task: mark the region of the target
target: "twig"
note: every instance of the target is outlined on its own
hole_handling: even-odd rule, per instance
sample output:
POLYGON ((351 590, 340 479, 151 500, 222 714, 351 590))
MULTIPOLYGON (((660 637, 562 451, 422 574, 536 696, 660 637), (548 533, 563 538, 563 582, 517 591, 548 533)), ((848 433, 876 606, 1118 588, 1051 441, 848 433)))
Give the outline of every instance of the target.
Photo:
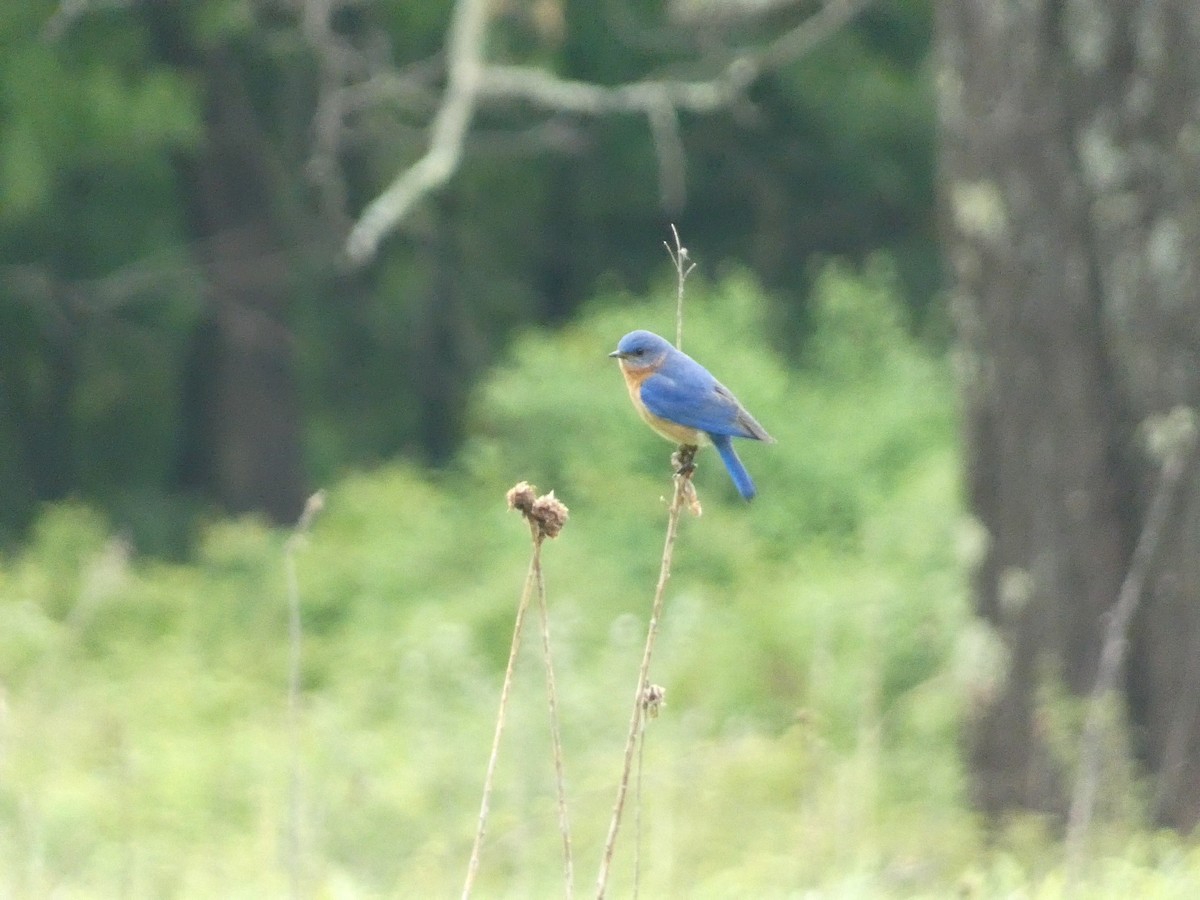
POLYGON ((683 316, 683 305, 685 281, 696 265, 689 257, 687 249, 682 245, 679 233, 673 222, 671 228, 675 244, 673 248, 667 241, 664 244, 677 272, 676 323, 677 338, 676 343, 676 348, 682 350, 683 316))
MULTIPOLYGON (((557 694, 552 662, 548 613, 546 602, 544 581, 539 555, 535 555, 535 578, 541 623, 542 644, 546 673, 550 725, 556 780, 556 789, 559 825, 563 843, 565 888, 565 897, 569 900, 573 897, 573 867, 570 830, 566 796, 563 755, 557 709, 557 694)), ((535 545, 540 545, 542 538, 535 523, 531 523, 535 545)))
POLYGON ((346 217, 347 186, 339 174, 337 161, 344 124, 348 94, 343 88, 360 65, 352 46, 337 34, 333 22, 334 16, 344 9, 341 0, 300 0, 300 27, 314 52, 317 69, 317 78, 312 147, 306 167, 308 176, 318 188, 323 211, 331 220, 340 221, 346 217))
POLYGON ((289 784, 288 841, 288 865, 291 897, 296 898, 303 896, 303 849, 301 836, 302 798, 302 762, 300 712, 301 696, 302 628, 299 587, 295 558, 296 551, 302 545, 315 517, 324 507, 325 491, 317 491, 309 497, 293 531, 284 545, 284 558, 288 595, 289 650, 287 715, 291 757, 289 784))
POLYGON ((447 47, 448 80, 444 98, 431 126, 432 137, 426 154, 416 163, 398 176, 387 189, 369 204, 347 238, 346 251, 352 261, 361 263, 373 256, 380 242, 423 196, 446 183, 457 169, 462 156, 464 139, 474 113, 483 65, 484 33, 489 5, 488 0, 458 0, 454 6, 447 47))
MULTIPOLYGON (((521 482, 509 491, 507 497, 509 507, 520 511, 530 523, 533 539, 532 555, 518 607, 509 657, 504 678, 491 752, 486 771, 478 823, 462 895, 463 900, 469 898, 478 872, 482 843, 485 832, 495 771, 516 661, 520 645, 523 622, 529 603, 532 586, 536 583, 543 603, 544 597, 540 571, 540 556, 543 539, 556 537, 560 533, 568 515, 568 509, 550 493, 535 499, 535 489, 526 482, 521 482)), ((560 792, 560 822, 565 822, 565 800, 560 792)), ((568 855, 568 885, 570 881, 569 837, 564 831, 564 840, 568 855)), ((562 783, 560 760, 556 757, 560 788, 562 783)), ((548 681, 552 682, 547 648, 548 681)), ((555 727, 555 741, 557 753, 557 731, 555 727)), ((552 721, 556 721, 556 714, 551 712, 552 721)), ((548 640, 548 629, 544 629, 544 635, 548 640)))
MULTIPOLYGON (((693 515, 700 515, 700 506, 692 480, 695 469, 694 457, 698 447, 681 444, 672 458, 674 469, 674 494, 669 510, 667 529, 659 577, 654 597, 642 662, 640 667, 632 717, 623 759, 623 766, 597 882, 597 899, 604 897, 626 796, 634 752, 638 751, 635 822, 635 897, 640 886, 641 802, 642 755, 646 715, 656 716, 664 698, 664 688, 649 684, 649 670, 658 627, 662 614, 666 582, 670 576, 670 570, 681 511, 686 504, 693 515)), ((695 265, 689 258, 676 227, 672 222, 671 227, 675 245, 664 243, 677 272, 676 323, 677 337, 676 346, 682 350, 683 308, 685 281, 695 265)))
POLYGON ((646 723, 644 715, 639 723, 635 780, 634 815, 634 826, 635 830, 634 847, 633 899, 637 900, 640 894, 641 874, 642 824, 642 801, 646 723))
POLYGON ((765 50, 756 57, 755 61, 761 70, 769 71, 805 56, 865 10, 874 4, 877 0, 829 0, 815 13, 799 25, 772 41, 765 50))
POLYGON ((685 445, 680 447, 676 454, 677 465, 674 480, 675 488, 669 514, 661 566, 642 660, 639 672, 630 726, 623 758, 623 766, 598 878, 596 894, 598 900, 604 897, 627 792, 634 754, 646 706, 649 670, 659 624, 662 614, 666 583, 670 576, 671 564, 680 515, 690 493, 694 455, 697 448, 685 445))
POLYGON ((677 109, 663 95, 646 109, 646 113, 658 166, 658 178, 660 194, 660 208, 667 213, 678 213, 686 204, 686 154, 680 131, 677 109))
POLYGON ((59 39, 79 21, 91 12, 131 7, 134 0, 62 0, 43 26, 41 38, 47 41, 55 41, 59 39))
POLYGON ((485 64, 484 52, 487 0, 456 0, 446 53, 448 77, 445 95, 432 124, 432 136, 427 153, 402 173, 365 209, 346 241, 346 252, 351 262, 361 264, 373 257, 384 237, 401 223, 424 196, 444 185, 454 174, 461 161, 467 131, 477 106, 521 102, 552 112, 591 116, 630 114, 647 117, 659 159, 663 204, 668 207, 683 200, 682 149, 678 136, 678 112, 708 114, 730 107, 763 74, 800 59, 877 0, 829 0, 811 17, 760 49, 742 50, 711 78, 691 81, 653 78, 614 85, 601 85, 563 78, 531 66, 485 64))
POLYGON ((504 678, 491 751, 486 771, 477 829, 462 895, 463 900, 469 898, 478 870, 483 839, 488 815, 495 770, 517 655, 519 650, 523 620, 528 606, 535 569, 539 564, 541 542, 535 542, 533 553, 518 607, 508 662, 504 678))
POLYGON ((646 718, 656 718, 664 702, 665 690, 660 686, 652 684, 647 687, 643 701, 643 714, 639 727, 635 784, 635 840, 633 898, 637 900, 640 892, 642 833, 642 790, 646 736, 646 718))
POLYGON ((1079 768, 1069 812, 1066 840, 1068 885, 1074 884, 1083 861, 1084 846, 1094 811, 1100 767, 1100 739, 1105 717, 1105 702, 1115 685, 1125 655, 1129 625, 1140 601, 1146 580, 1185 472, 1189 469, 1196 446, 1194 413, 1181 407, 1151 425, 1151 443, 1157 443, 1162 460, 1158 484, 1116 601, 1109 614, 1095 682, 1088 700, 1088 710, 1081 738, 1079 768))
POLYGON ((526 66, 488 65, 479 86, 481 100, 524 101, 551 111, 595 116, 615 113, 652 114, 654 107, 665 103, 675 110, 706 114, 728 107, 762 74, 796 61, 806 55, 877 0, 829 0, 812 16, 758 50, 742 50, 712 78, 695 80, 649 79, 614 85, 603 85, 557 77, 550 72, 526 66))

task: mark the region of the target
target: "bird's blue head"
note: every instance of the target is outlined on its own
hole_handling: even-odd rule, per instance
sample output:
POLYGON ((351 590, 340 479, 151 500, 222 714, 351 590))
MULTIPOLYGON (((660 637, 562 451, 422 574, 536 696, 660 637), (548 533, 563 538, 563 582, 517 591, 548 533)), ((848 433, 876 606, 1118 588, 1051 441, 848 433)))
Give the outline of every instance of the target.
POLYGON ((643 330, 636 330, 625 335, 619 342, 616 350, 608 355, 619 360, 624 368, 630 369, 658 368, 672 349, 672 345, 663 338, 651 332, 643 330))

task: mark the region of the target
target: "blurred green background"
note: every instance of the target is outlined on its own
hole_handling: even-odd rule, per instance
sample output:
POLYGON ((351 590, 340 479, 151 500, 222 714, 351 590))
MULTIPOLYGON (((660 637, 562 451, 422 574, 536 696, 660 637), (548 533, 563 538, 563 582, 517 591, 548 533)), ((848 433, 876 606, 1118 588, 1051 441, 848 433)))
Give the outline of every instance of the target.
MULTIPOLYGON (((249 518, 205 525, 189 562, 141 559, 98 512, 74 502, 43 510, 26 545, 0 567, 0 677, 5 688, 0 795, 0 883, 11 896, 264 896, 289 892, 291 804, 297 802, 302 885, 317 896, 450 896, 459 889, 473 833, 506 652, 529 549, 526 527, 504 504, 505 488, 524 477, 558 493, 572 508, 566 531, 543 549, 578 884, 588 890, 607 826, 662 540, 671 448, 638 422, 605 349, 634 324, 670 329, 675 288, 666 281, 646 296, 600 295, 560 330, 527 329, 472 397, 467 442, 442 470, 395 462, 331 483, 324 509, 296 553, 304 633, 299 740, 288 726, 286 533, 249 518)), ((996 675, 985 630, 971 624, 964 572, 981 547, 959 504, 955 409, 948 361, 909 335, 893 269, 879 260, 859 271, 831 264, 815 279, 812 352, 794 366, 769 349, 770 305, 748 275, 690 285, 685 343, 699 358, 719 359, 780 443, 742 453, 763 490, 751 507, 740 501, 712 453, 702 454, 696 478, 704 515, 683 520, 652 679, 667 688, 667 708, 647 729, 642 801, 630 801, 613 876, 614 897, 631 891, 634 806, 641 806, 641 887, 646 896, 781 896, 809 888, 829 896, 1061 896, 1065 889, 1055 842, 1036 816, 987 832, 967 804, 958 733, 973 699, 996 675)), ((481 896, 553 896, 562 890, 542 664, 534 631, 528 631, 519 661, 477 892, 481 896)), ((1200 859, 1179 837, 1138 835, 1130 817, 1106 828, 1084 886, 1094 896, 1184 896, 1197 882, 1200 859)))
MULTIPOLYGON (((198 519, 213 509, 264 512, 276 522, 294 522, 309 491, 352 469, 396 457, 444 466, 467 436, 466 398, 522 327, 565 324, 600 291, 645 291, 661 275, 672 221, 710 278, 730 266, 750 271, 767 290, 773 348, 795 362, 810 332, 808 297, 816 259, 830 254, 858 261, 888 250, 913 327, 946 336, 933 222, 933 115, 926 61, 931 27, 927 0, 878 5, 795 64, 764 75, 744 101, 712 114, 678 117, 686 205, 662 196, 656 147, 644 117, 549 114, 513 102, 480 108, 454 179, 420 206, 369 266, 348 269, 341 249, 352 219, 397 173, 423 155, 441 84, 449 0, 331 4, 212 0, 200 3, 62 4, 33 0, 0 11, 0 539, 19 540, 43 501, 73 497, 103 509, 143 552, 184 554, 198 519), (344 75, 330 84, 330 55, 348 59, 344 75), (339 127, 328 136, 322 116, 334 106, 339 127)), ((735 47, 754 47, 803 20, 812 10, 785 5, 774 15, 688 20, 670 3, 543 2, 492 9, 487 57, 605 84, 650 77, 711 78, 735 47)))
MULTIPOLYGON (((645 758, 643 887, 648 892, 768 893, 782 885, 953 885, 980 840, 964 807, 954 732, 973 674, 962 655, 967 612, 960 557, 970 549, 958 515, 953 405, 946 362, 907 336, 891 270, 881 263, 861 275, 832 266, 818 279, 813 314, 821 351, 794 368, 769 349, 768 303, 748 276, 691 285, 685 343, 700 358, 718 358, 780 442, 742 453, 763 489, 751 508, 738 498, 714 454, 702 454, 697 480, 704 516, 683 522, 653 679, 668 688, 666 712, 650 725, 645 758)), ((517 596, 529 551, 526 528, 503 503, 504 489, 525 476, 570 504, 567 530, 543 550, 581 885, 590 880, 610 808, 662 538, 670 447, 637 421, 606 348, 635 323, 669 329, 673 313, 671 284, 647 297, 600 296, 562 330, 524 332, 472 399, 468 442, 441 473, 400 463, 338 480, 297 559, 304 620, 302 790, 305 871, 332 895, 440 896, 454 891, 466 862, 517 596)), ((55 887, 146 896, 282 892, 291 751, 284 706, 287 641, 282 535, 250 520, 209 525, 189 564, 137 561, 97 514, 75 503, 44 512, 26 549, 4 567, 3 679, 10 692, 6 755, 4 870, 17 893, 55 887)), ((531 631, 520 663, 480 882, 481 895, 554 895, 559 868, 541 660, 531 631)), ((628 891, 630 818, 618 853, 617 896, 628 891)))
MULTIPOLYGON (((526 526, 504 506, 505 490, 523 478, 567 502, 572 518, 544 554, 579 889, 589 891, 610 813, 665 524, 670 448, 637 420, 608 351, 634 326, 674 334, 675 285, 662 243, 675 221, 699 269, 688 283, 684 346, 736 392, 779 443, 739 448, 761 491, 751 507, 740 501, 711 452, 695 477, 705 514, 683 521, 651 680, 667 687, 667 709, 648 728, 641 802, 641 890, 646 897, 1062 896, 1068 891, 1051 825, 1031 814, 986 829, 969 806, 960 734, 1003 662, 970 610, 967 578, 984 540, 962 508, 955 387, 934 230, 929 2, 878 3, 803 59, 759 79, 746 103, 711 117, 682 117, 689 200, 681 210, 664 204, 646 123, 487 110, 455 181, 427 202, 366 270, 346 270, 339 255, 349 216, 422 151, 450 2, 333 4, 328 21, 334 44, 395 68, 414 91, 347 111, 335 177, 320 176, 314 121, 331 64, 304 25, 307 6, 218 0, 199 3, 63 4, 34 0, 0 9, 0 592, 0 897, 452 896, 462 887, 513 618, 529 552, 526 526), (297 730, 288 721, 288 528, 312 488, 327 488, 326 506, 295 551, 303 628, 302 697, 297 730)), ((607 84, 676 72, 728 45, 762 42, 812 11, 801 3, 722 25, 662 32, 686 4, 564 2, 497 4, 490 56, 607 84)), ((562 888, 542 666, 532 632, 520 657, 477 895, 554 897, 562 888)), ((1200 855, 1180 837, 1139 832, 1133 810, 1112 810, 1096 833, 1086 896, 1192 896, 1200 885, 1200 855)), ((628 808, 611 893, 631 895, 635 837, 628 808)))

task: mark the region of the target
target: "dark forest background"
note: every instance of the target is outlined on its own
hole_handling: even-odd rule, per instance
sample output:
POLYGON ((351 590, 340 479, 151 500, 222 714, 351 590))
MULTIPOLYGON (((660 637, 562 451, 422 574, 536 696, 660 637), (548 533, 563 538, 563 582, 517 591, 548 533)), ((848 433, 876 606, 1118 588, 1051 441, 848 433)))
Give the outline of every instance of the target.
MULTIPOLYGON (((677 156, 664 158, 644 115, 585 116, 502 101, 479 109, 455 177, 414 211, 369 263, 350 265, 342 248, 353 219, 394 174, 420 157, 443 84, 449 2, 280 3, 215 0, 206 3, 12 4, 0 17, 0 529, 9 540, 21 535, 40 501, 77 497, 101 506, 149 552, 180 551, 198 509, 261 510, 277 521, 293 521, 309 488, 341 471, 401 454, 438 465, 449 459, 462 437, 465 397, 518 328, 565 321, 600 286, 641 290, 662 269, 668 225, 675 222, 710 276, 736 265, 754 271, 773 299, 779 349, 796 357, 808 332, 805 292, 822 254, 861 259, 881 249, 892 254, 917 326, 945 332, 936 298, 940 280, 933 216, 933 115, 929 68, 931 9, 925 0, 872 5, 794 62, 764 71, 735 100, 710 112, 677 114, 677 156)), ((712 79, 740 50, 757 48, 803 24, 818 8, 810 4, 562 3, 497 4, 486 37, 487 58, 603 85, 658 79, 712 79)))
MULTIPOLYGON (((1200 6, 1190 0, 429 0, 29 0, 0 7, 0 751, 0 869, 17 895, 44 896, 60 885, 126 896, 223 895, 233 883, 300 897, 303 886, 444 895, 466 854, 462 810, 472 806, 523 560, 499 498, 519 478, 556 489, 572 508, 552 610, 564 645, 568 750, 584 776, 585 823, 608 814, 607 723, 623 720, 629 650, 660 543, 666 448, 637 423, 606 353, 626 329, 673 329, 676 278, 664 245, 676 225, 692 261, 685 344, 737 392, 780 443, 745 450, 761 496, 744 506, 703 454, 697 479, 706 514, 682 530, 660 672, 681 715, 663 717, 657 819, 671 833, 647 881, 660 891, 765 896, 782 885, 846 893, 996 896, 1095 889, 1194 897, 1200 886, 1192 833, 1200 817, 1200 457, 1200 6), (277 729, 286 643, 279 574, 296 556, 300 569, 287 598, 304 617, 303 728, 277 729), (306 557, 286 535, 315 488, 329 488, 306 557), (309 807, 270 776, 285 756, 314 780, 309 807), (290 857, 271 842, 289 828, 290 857)), ((491 888, 542 896, 558 874, 532 859, 543 833, 509 818, 491 888)), ((515 761, 508 772, 507 810, 549 802, 546 788, 515 761)), ((526 727, 519 761, 536 759, 526 727)))

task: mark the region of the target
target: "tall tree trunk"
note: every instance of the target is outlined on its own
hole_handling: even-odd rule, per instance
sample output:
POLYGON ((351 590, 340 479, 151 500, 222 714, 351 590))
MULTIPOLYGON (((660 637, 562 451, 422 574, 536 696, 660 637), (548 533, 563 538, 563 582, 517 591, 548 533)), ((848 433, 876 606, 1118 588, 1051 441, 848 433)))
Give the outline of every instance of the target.
MULTIPOLYGON (((1080 695, 1094 682, 1104 615, 1117 596, 1147 504, 1156 464, 1141 450, 1139 425, 1149 416, 1179 404, 1200 405, 1200 5, 1190 0, 1025 0, 941 0, 938 11, 938 83, 941 124, 941 187, 945 239, 955 285, 953 300, 963 352, 969 501, 989 540, 975 580, 976 607, 1005 645, 1006 675, 976 711, 970 753, 978 802, 991 814, 1015 807, 1062 810, 1067 769, 1046 738, 1044 689, 1056 684, 1080 695)), ((1166 789, 1154 814, 1164 823, 1188 828, 1200 821, 1200 621, 1200 488, 1194 474, 1173 518, 1135 624, 1125 683, 1140 756, 1166 789)))
POLYGON ((191 33, 186 6, 173 3, 139 5, 162 60, 193 72, 203 95, 205 131, 199 151, 177 163, 188 213, 192 250, 204 279, 207 321, 197 333, 189 363, 185 434, 181 453, 179 481, 214 498, 230 511, 262 511, 277 522, 294 521, 301 509, 305 492, 301 443, 301 413, 287 310, 294 277, 288 256, 288 232, 279 209, 286 196, 278 176, 279 159, 263 123, 264 114, 255 109, 247 84, 253 65, 220 41, 204 41, 191 33))
POLYGON ((285 320, 292 275, 273 215, 278 199, 273 195, 268 143, 257 122, 235 61, 219 50, 207 52, 204 62, 208 118, 206 147, 190 169, 192 222, 206 278, 209 306, 213 313, 209 388, 204 394, 210 487, 225 506, 236 511, 261 510, 277 521, 295 520, 303 501, 300 410, 294 371, 293 348, 285 320))

